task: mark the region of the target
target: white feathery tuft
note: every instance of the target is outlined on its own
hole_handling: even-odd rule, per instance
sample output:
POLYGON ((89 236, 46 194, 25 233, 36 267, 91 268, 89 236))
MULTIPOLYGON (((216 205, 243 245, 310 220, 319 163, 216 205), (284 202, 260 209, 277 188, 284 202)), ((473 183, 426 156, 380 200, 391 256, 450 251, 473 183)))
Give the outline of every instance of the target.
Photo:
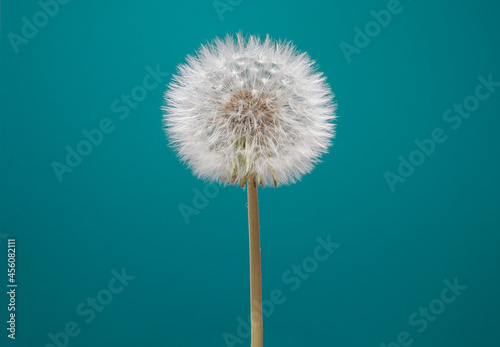
POLYGON ((229 35, 223 40, 217 38, 212 42, 201 47, 195 56, 188 56, 186 63, 179 66, 178 71, 165 94, 164 119, 165 130, 172 146, 176 149, 182 161, 186 162, 198 177, 212 181, 220 180, 232 184, 245 185, 248 175, 253 174, 258 184, 267 186, 292 183, 311 171, 323 153, 327 152, 335 133, 334 123, 336 106, 333 100, 334 96, 322 73, 317 72, 314 61, 305 53, 299 53, 291 42, 276 42, 267 37, 263 42, 256 36, 245 37, 239 33, 235 38, 229 35))

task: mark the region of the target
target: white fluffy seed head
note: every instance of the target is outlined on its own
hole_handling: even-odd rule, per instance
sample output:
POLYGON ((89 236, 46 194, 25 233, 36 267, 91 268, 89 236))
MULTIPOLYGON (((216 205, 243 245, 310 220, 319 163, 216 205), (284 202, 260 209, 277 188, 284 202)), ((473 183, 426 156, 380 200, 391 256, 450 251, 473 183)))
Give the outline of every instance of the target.
POLYGON ((202 46, 195 56, 187 56, 187 63, 181 65, 165 93, 164 120, 165 129, 171 143, 182 160, 187 163, 198 177, 212 181, 218 180, 232 184, 240 183, 243 187, 251 173, 258 184, 266 186, 293 183, 303 175, 310 172, 322 154, 326 152, 334 135, 335 106, 332 93, 322 74, 316 71, 315 62, 305 53, 299 53, 291 42, 275 42, 268 37, 263 41, 254 36, 245 37, 239 34, 235 38, 229 35, 223 40, 217 38, 211 43, 202 46))

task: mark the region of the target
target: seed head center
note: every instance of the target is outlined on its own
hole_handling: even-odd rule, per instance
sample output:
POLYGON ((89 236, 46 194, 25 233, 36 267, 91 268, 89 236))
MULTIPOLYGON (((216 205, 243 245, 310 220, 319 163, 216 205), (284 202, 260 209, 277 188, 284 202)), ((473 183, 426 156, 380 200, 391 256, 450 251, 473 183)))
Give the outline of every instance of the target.
POLYGON ((254 123, 260 127, 264 127, 274 125, 276 120, 276 108, 274 99, 270 96, 260 93, 253 93, 246 90, 242 90, 233 94, 230 100, 224 107, 224 116, 229 119, 232 124, 236 126, 246 124, 250 122, 254 123))

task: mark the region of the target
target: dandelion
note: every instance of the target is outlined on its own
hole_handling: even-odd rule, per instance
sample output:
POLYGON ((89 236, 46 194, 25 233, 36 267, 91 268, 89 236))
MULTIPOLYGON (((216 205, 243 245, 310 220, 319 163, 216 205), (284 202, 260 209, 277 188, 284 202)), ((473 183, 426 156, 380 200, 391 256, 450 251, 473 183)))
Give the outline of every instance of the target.
POLYGON ((188 56, 186 63, 178 67, 178 71, 165 94, 164 119, 165 129, 170 142, 177 152, 181 160, 187 164, 199 178, 211 181, 219 181, 232 185, 247 186, 249 217, 252 337, 252 347, 262 346, 261 272, 257 190, 259 186, 277 186, 296 182, 305 174, 310 172, 330 146, 334 133, 335 106, 332 93, 323 75, 316 70, 315 62, 305 53, 299 53, 292 43, 272 40, 268 37, 263 41, 254 36, 245 37, 239 33, 236 38, 229 35, 223 40, 217 38, 212 42, 201 47, 195 56, 188 56))

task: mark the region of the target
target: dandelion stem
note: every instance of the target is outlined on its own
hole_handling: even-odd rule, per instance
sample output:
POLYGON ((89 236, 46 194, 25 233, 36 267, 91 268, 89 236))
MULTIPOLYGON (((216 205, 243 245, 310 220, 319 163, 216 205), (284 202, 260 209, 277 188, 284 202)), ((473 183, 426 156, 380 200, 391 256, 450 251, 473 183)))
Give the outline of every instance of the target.
POLYGON ((260 242, 259 227, 258 204, 258 199, 257 186, 253 175, 250 174, 247 181, 248 191, 248 208, 249 230, 250 266, 250 283, 251 305, 251 347, 263 347, 263 333, 262 310, 262 294, 261 271, 260 242))

